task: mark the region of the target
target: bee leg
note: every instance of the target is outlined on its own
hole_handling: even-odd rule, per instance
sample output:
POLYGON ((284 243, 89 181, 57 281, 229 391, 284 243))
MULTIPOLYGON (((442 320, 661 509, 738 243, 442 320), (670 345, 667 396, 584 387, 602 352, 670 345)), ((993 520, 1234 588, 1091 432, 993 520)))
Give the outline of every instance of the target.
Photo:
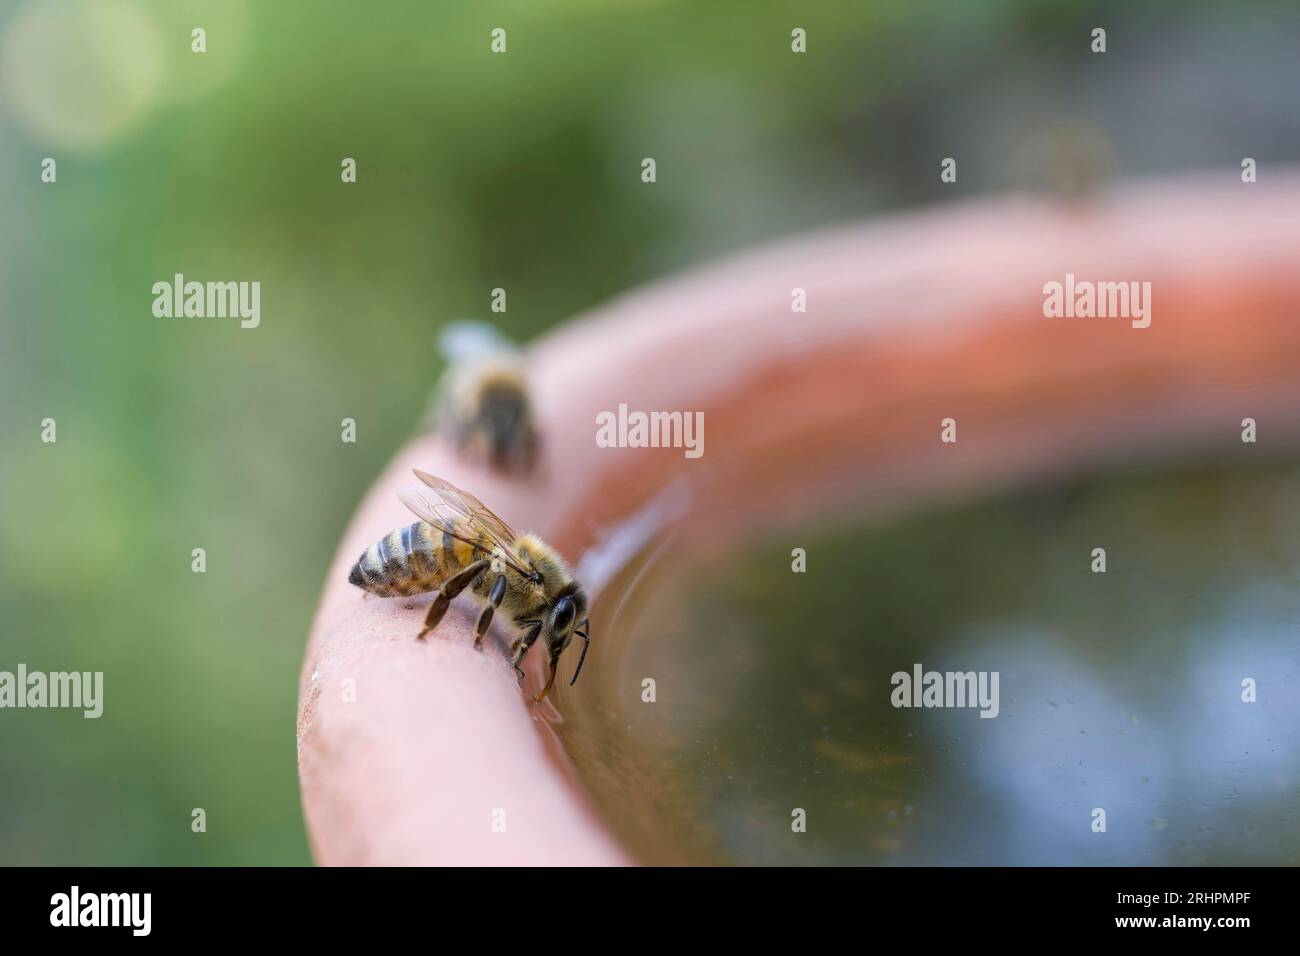
POLYGON ((481 560, 470 564, 444 583, 429 610, 422 629, 416 638, 421 641, 426 634, 435 628, 442 618, 453 599, 467 586, 486 570, 489 564, 488 560, 481 560))
POLYGON ((519 664, 539 635, 542 627, 542 621, 532 621, 524 622, 527 626, 527 631, 513 642, 511 649, 512 653, 511 663, 521 684, 526 676, 519 664))
POLYGON ((481 650, 481 642, 491 622, 495 608, 499 606, 504 596, 507 582, 505 575, 501 574, 494 580, 489 596, 489 604, 483 611, 476 626, 474 646, 476 650, 481 650))

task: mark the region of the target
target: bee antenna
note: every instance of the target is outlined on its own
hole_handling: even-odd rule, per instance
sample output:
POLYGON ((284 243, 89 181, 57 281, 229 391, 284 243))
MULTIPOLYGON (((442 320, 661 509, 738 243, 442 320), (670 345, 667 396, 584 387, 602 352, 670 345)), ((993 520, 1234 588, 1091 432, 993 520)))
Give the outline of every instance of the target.
POLYGON ((584 647, 577 667, 571 682, 570 686, 574 685, 582 669, 585 658, 589 649, 590 641, 588 633, 574 631, 575 634, 584 640, 584 647))

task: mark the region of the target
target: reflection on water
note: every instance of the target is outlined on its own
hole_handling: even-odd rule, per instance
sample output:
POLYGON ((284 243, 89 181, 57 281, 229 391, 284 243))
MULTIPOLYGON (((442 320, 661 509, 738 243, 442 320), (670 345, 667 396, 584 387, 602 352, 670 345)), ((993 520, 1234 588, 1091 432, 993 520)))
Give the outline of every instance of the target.
POLYGON ((643 862, 946 864, 1208 864, 1300 862, 1300 470, 1288 463, 1241 474, 1205 468, 1176 474, 1128 475, 882 522, 864 521, 774 535, 722 560, 682 543, 649 550, 605 590, 591 622, 602 646, 589 660, 584 692, 565 697, 566 721, 557 726, 593 798, 619 836, 643 862), (897 709, 890 705, 891 675, 920 663, 929 671, 1000 671, 1000 714, 981 720, 976 709, 897 709), (807 549, 807 573, 791 572, 793 547, 807 549), (1106 548, 1107 573, 1090 571, 1096 547, 1106 548), (1258 682, 1258 702, 1242 702, 1244 678, 1258 682), (795 808, 806 811, 807 832, 791 831, 795 808), (1106 833, 1093 832, 1093 808, 1105 809, 1106 833))

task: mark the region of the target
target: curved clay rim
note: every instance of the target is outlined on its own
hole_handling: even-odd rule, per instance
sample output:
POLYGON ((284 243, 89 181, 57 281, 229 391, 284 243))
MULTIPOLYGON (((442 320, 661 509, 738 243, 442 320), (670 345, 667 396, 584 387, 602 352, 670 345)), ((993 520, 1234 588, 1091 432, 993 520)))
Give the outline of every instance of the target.
MULTIPOLYGON (((1245 185, 1230 173, 1118 190, 1082 207, 1016 197, 970 203, 816 235, 745 255, 616 301, 543 339, 530 354, 530 378, 546 445, 541 475, 515 483, 464 463, 435 438, 421 437, 401 452, 368 494, 343 538, 312 631, 302 678, 297 736, 303 802, 313 852, 321 864, 603 864, 629 861, 590 809, 500 653, 471 650, 471 619, 455 605, 432 640, 414 642, 427 603, 366 599, 346 582, 347 568, 370 542, 410 519, 394 494, 417 466, 471 489, 518 528, 532 528, 569 556, 581 555, 599 528, 617 524, 678 474, 690 474, 697 519, 730 527, 776 508, 787 518, 826 508, 841 495, 926 495, 1193 448, 1261 451, 1293 440, 1300 394, 1300 177, 1245 185), (705 456, 686 462, 679 450, 598 448, 594 416, 621 403, 634 409, 704 411, 705 456), (1046 319, 1042 285, 1069 272, 1081 279, 1152 282, 1152 324, 1137 330, 1124 319, 1046 319), (1260 445, 1240 444, 1241 418, 1259 421, 1260 445), (939 420, 958 420, 958 444, 939 443, 939 420), (791 314, 791 289, 807 290, 808 313, 791 314), (505 810, 505 833, 492 828, 496 810, 505 810), (354 680, 354 703, 342 690, 354 680)), ((557 683, 556 707, 582 692, 557 683)), ((530 689, 537 687, 540 654, 533 654, 530 689)))

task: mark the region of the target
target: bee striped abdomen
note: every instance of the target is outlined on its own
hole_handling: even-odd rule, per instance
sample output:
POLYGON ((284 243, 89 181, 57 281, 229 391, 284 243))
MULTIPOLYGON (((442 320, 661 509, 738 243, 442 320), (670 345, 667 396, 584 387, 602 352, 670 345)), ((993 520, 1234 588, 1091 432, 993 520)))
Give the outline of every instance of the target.
POLYGON ((380 597, 406 596, 435 590, 458 567, 444 560, 442 534, 424 522, 416 522, 391 533, 369 547, 353 567, 349 576, 349 582, 380 597))

